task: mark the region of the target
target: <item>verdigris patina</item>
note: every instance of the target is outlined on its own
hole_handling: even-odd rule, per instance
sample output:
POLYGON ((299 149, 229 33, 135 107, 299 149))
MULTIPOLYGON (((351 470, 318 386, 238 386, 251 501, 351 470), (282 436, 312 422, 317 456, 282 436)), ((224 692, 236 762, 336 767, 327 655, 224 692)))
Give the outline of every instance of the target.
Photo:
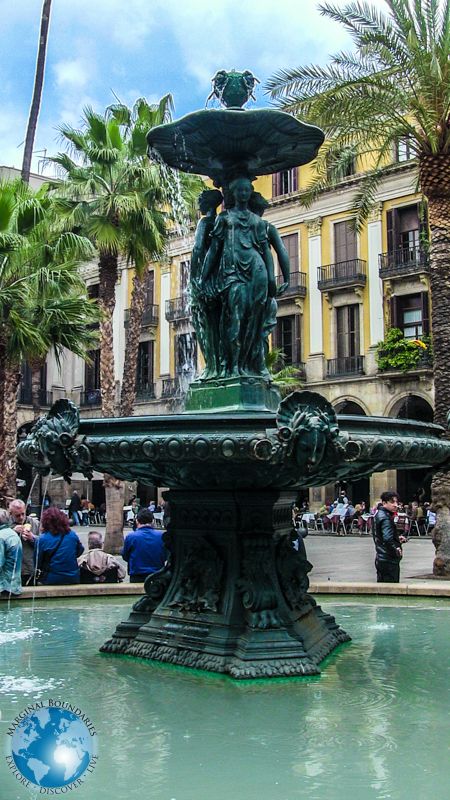
POLYGON ((324 613, 308 593, 310 562, 292 547, 291 508, 299 487, 309 487, 371 475, 375 471, 415 467, 446 468, 450 462, 450 441, 442 439, 440 426, 402 420, 338 416, 322 395, 310 391, 296 392, 281 401, 264 366, 264 357, 277 312, 271 247, 275 251, 283 277, 282 292, 289 280, 289 260, 276 229, 261 218, 268 203, 252 187, 253 177, 304 164, 313 158, 324 138, 321 131, 277 110, 242 110, 256 85, 253 74, 221 71, 214 78, 213 93, 228 108, 194 113, 177 122, 155 128, 148 134, 149 147, 173 167, 210 176, 217 188, 203 192, 198 201, 203 216, 197 227, 192 257, 191 288, 192 318, 207 365, 201 378, 191 384, 184 415, 79 420, 76 408, 67 400, 59 400, 19 446, 19 456, 46 475, 51 469, 69 478, 75 469, 89 477, 93 468, 118 478, 170 487, 171 522, 163 537, 171 557, 163 570, 145 579, 145 593, 102 648, 104 653, 121 653, 248 678, 318 674, 320 662, 340 643, 350 640, 331 615, 324 613))

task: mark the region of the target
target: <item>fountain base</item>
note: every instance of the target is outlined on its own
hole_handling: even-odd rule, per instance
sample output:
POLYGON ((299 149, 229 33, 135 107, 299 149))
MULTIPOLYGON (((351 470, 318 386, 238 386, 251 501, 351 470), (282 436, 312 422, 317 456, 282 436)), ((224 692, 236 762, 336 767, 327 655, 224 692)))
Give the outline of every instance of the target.
POLYGON ((134 606, 128 621, 120 624, 111 638, 101 648, 102 652, 118 653, 210 671, 229 674, 238 679, 319 674, 319 664, 337 645, 350 639, 330 615, 324 613, 308 593, 308 573, 312 567, 304 555, 293 548, 291 538, 291 506, 295 495, 289 492, 266 491, 226 492, 189 492, 170 490, 171 522, 164 537, 171 552, 171 565, 145 581, 146 594, 134 606))
POLYGON ((187 392, 185 410, 190 413, 207 412, 258 411, 277 411, 281 398, 279 391, 269 379, 261 377, 241 376, 202 380, 197 380, 191 383, 187 392))

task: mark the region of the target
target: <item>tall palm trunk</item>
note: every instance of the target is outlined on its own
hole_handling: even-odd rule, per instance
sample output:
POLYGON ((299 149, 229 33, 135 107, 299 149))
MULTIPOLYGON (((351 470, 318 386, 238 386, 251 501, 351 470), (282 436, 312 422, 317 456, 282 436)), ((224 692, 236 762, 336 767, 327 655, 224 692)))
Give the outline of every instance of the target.
POLYGON ((6 369, 4 406, 5 410, 4 421, 5 467, 4 477, 5 491, 9 500, 17 498, 17 484, 16 482, 17 474, 17 393, 22 378, 18 365, 14 365, 6 369))
MULTIPOLYGON (((113 315, 115 307, 115 289, 118 273, 118 262, 117 255, 101 252, 99 261, 100 273, 100 294, 99 298, 100 306, 105 313, 100 323, 100 383, 102 407, 102 416, 107 417, 115 417, 115 372, 113 338, 113 315)), ((105 473, 104 479, 106 508, 107 512, 105 543, 105 551, 115 554, 122 552, 123 542, 123 522, 124 484, 112 476, 105 473)))
POLYGON ((22 169, 22 180, 27 183, 29 182, 31 167, 32 156, 41 101, 44 78, 46 54, 50 16, 52 0, 44 0, 42 9, 41 20, 39 44, 36 68, 33 96, 30 111, 25 141, 22 169))
POLYGON ((42 384, 41 380, 42 370, 45 364, 46 358, 34 357, 27 358, 31 373, 31 386, 32 398, 33 418, 35 422, 41 417, 41 396, 42 384))
MULTIPOLYGON (((448 345, 449 335, 450 283, 450 171, 448 155, 426 156, 420 162, 420 178, 422 189, 428 200, 431 238, 431 282, 432 320, 434 359, 435 422, 445 428, 447 438, 449 438, 447 416, 450 406, 450 378, 448 345)), ((440 471, 434 475, 432 483, 432 499, 437 507, 437 523, 433 533, 433 540, 436 550, 433 571, 435 575, 445 576, 450 575, 450 474, 446 471, 440 471)))
POLYGON ((0 337, 0 505, 4 508, 8 495, 6 481, 6 470, 5 433, 5 392, 6 370, 6 343, 3 337, 0 337))
POLYGON ((145 300, 144 283, 147 270, 140 276, 135 272, 133 279, 133 287, 130 308, 130 313, 126 337, 124 367, 121 394, 121 403, 120 410, 121 416, 131 416, 133 412, 136 390, 137 363, 141 329, 141 324, 145 300))

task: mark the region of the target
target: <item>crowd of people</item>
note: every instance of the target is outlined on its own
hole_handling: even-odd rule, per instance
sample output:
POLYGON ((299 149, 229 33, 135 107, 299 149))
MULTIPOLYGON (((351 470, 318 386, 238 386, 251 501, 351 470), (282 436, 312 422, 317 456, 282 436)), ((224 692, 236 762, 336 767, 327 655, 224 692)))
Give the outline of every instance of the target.
MULTIPOLYGON (((305 500, 301 506, 294 505, 293 515, 296 527, 309 525, 313 517, 325 531, 330 531, 339 536, 347 534, 351 531, 370 534, 372 530, 373 520, 382 503, 377 503, 370 509, 363 500, 354 506, 345 489, 341 489, 339 495, 333 503, 325 503, 314 516, 309 513, 309 504, 305 500)), ((406 536, 414 534, 420 535, 431 532, 436 523, 436 506, 419 499, 418 495, 414 495, 413 500, 405 505, 399 499, 395 520, 400 532, 406 536)))
POLYGON ((122 582, 126 576, 126 568, 123 562, 127 564, 131 582, 144 582, 148 574, 159 571, 169 556, 162 541, 163 529, 155 530, 153 513, 147 508, 140 508, 135 517, 132 533, 126 536, 122 554, 123 561, 104 551, 101 531, 91 530, 88 535, 88 546, 87 553, 76 531, 71 529, 69 515, 61 510, 47 505, 39 522, 35 516, 27 515, 23 500, 13 500, 7 509, 0 509, 0 596, 19 596, 23 586, 44 585, 68 585, 82 583, 122 582))

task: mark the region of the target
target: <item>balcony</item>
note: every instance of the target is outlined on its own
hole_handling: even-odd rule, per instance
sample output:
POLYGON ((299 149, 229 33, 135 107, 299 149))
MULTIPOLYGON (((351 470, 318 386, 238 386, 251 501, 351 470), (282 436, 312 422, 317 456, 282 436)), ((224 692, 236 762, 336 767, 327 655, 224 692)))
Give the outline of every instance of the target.
MULTIPOLYGON (((159 305, 149 305, 144 307, 143 313, 141 321, 141 327, 154 327, 158 325, 159 321, 159 305)), ((124 323, 126 327, 129 324, 130 316, 130 309, 126 309, 124 313, 124 323)))
POLYGON ((166 321, 172 322, 189 319, 191 315, 190 301, 185 295, 180 297, 166 301, 165 312, 166 321))
POLYGON ((353 356, 351 357, 346 357, 327 360, 327 378, 334 377, 341 377, 355 375, 364 375, 364 356, 353 356))
MULTIPOLYGON (((307 292, 306 285, 306 273, 300 272, 291 272, 290 275, 289 285, 284 293, 280 296, 279 300, 294 296, 305 297, 307 292)), ((284 280, 283 276, 276 276, 275 280, 276 282, 277 288, 284 284, 284 280)))
POLYGON ((171 378, 169 379, 163 379, 162 384, 162 391, 161 398, 167 398, 175 396, 179 390, 179 382, 177 378, 171 378))
POLYGON ((91 389, 80 393, 80 407, 88 407, 101 406, 101 394, 100 389, 91 389))
POLYGON ((320 291, 326 291, 346 288, 349 287, 365 287, 367 280, 367 274, 366 261, 359 259, 344 261, 318 268, 318 287, 320 291))
POLYGON ((402 248, 394 251, 380 254, 379 259, 379 278, 386 279, 430 272, 429 254, 427 250, 416 246, 414 247, 402 248))
MULTIPOLYGON (((18 404, 23 405, 32 405, 32 392, 31 388, 20 387, 18 404)), ((48 392, 44 389, 40 389, 40 407, 50 407, 53 403, 53 392, 48 392)))
POLYGON ((145 402, 155 400, 155 384, 153 383, 144 382, 136 384, 136 397, 135 395, 136 402, 145 402))

